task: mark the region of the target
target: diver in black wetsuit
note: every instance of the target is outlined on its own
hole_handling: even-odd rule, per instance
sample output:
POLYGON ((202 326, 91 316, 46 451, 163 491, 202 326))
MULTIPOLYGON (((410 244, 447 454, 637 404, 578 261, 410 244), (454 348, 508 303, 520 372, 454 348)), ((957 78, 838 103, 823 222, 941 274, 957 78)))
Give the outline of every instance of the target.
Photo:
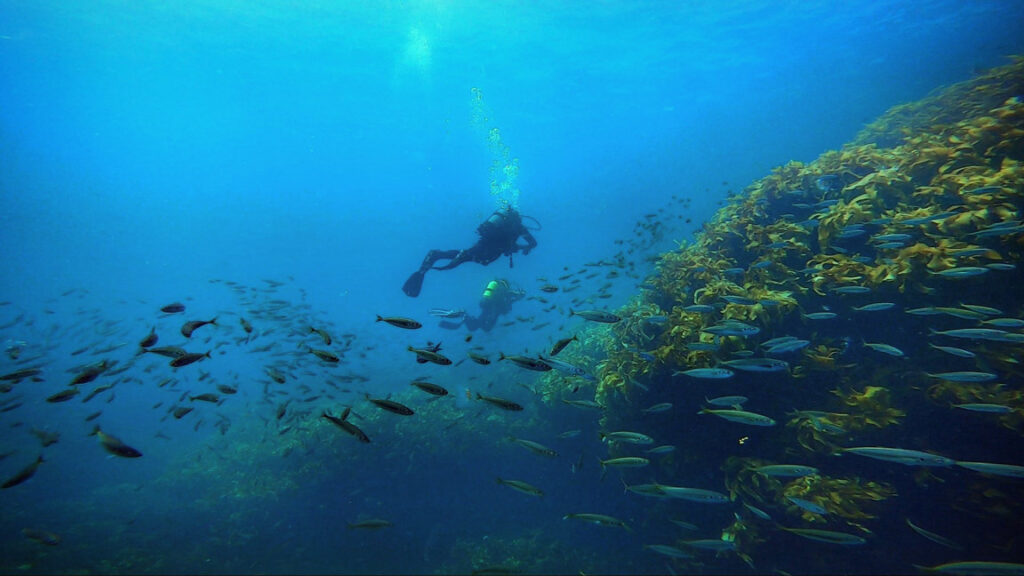
POLYGON ((496 211, 483 223, 477 229, 480 238, 472 247, 462 250, 431 250, 424 259, 419 269, 408 278, 402 289, 407 296, 414 297, 419 295, 426 272, 431 269, 442 270, 452 269, 467 261, 475 262, 486 266, 504 254, 510 257, 510 268, 512 264, 511 255, 520 250, 525 256, 537 245, 537 241, 523 223, 521 215, 512 206, 496 211), (434 265, 440 260, 449 260, 446 264, 439 266, 434 265), (526 241, 525 245, 517 243, 521 236, 526 241))
POLYGON ((481 330, 487 332, 494 328, 499 317, 509 312, 513 303, 525 297, 525 290, 514 288, 506 279, 497 279, 489 282, 484 291, 479 302, 480 314, 474 317, 459 311, 449 311, 446 318, 461 316, 461 321, 455 322, 443 320, 439 326, 446 329, 456 329, 463 326, 470 331, 481 330))

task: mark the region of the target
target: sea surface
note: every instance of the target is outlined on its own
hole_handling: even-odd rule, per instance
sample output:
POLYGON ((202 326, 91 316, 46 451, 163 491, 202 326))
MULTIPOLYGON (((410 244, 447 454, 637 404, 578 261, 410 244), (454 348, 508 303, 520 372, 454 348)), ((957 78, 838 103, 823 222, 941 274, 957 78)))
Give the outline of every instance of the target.
MULTIPOLYGON (((1002 66, 1024 51, 1024 2, 1015 1, 411 2, 0 0, 0 481, 0 572, 7 574, 91 573, 707 573, 904 573, 956 561, 1021 562, 1022 480, 978 475, 959 467, 903 465, 841 452, 840 448, 872 445, 922 450, 964 460, 1023 465, 1020 423, 984 424, 984 410, 956 409, 912 395, 908 370, 855 385, 887 387, 910 424, 834 439, 837 456, 777 442, 765 430, 785 431, 791 410, 815 408, 793 372, 734 376, 776 422, 774 429, 716 419, 704 400, 732 391, 673 371, 717 367, 738 357, 709 354, 693 365, 676 364, 578 312, 596 309, 638 319, 637 303, 665 271, 665 254, 714 237, 725 207, 742 205, 755 183, 789 162, 807 163, 843 146, 886 111, 1002 66), (730 490, 730 456, 815 465, 823 474, 883 483, 895 490, 854 525, 822 516, 784 501, 750 510, 751 494, 730 490), (430 249, 466 249, 495 209, 516 206, 539 243, 531 253, 426 274, 421 295, 411 299, 400 288, 430 249), (439 310, 476 314, 487 282, 503 278, 523 295, 490 331, 443 328, 439 310), (559 356, 586 376, 531 371, 502 356, 549 357, 556 341, 575 336, 559 356), (707 489, 732 497, 717 505, 665 497, 657 485, 707 489), (204 356, 181 367, 140 345, 147 336, 204 356), (782 528, 831 530, 865 539, 853 545, 803 538, 782 528), (640 455, 657 444, 674 446, 639 468, 617 468, 608 458, 640 455), (992 498, 949 504, 940 494, 955 482, 992 498), (606 436, 622 430, 654 435, 654 445, 625 445, 606 436), (609 368, 626 362, 610 350, 629 351, 636 382, 609 368), (451 363, 420 362, 412 349, 431 347, 451 363), (736 525, 758 527, 758 536, 730 546, 736 525), (448 391, 439 398, 410 385, 426 380, 448 391), (726 541, 719 552, 680 542, 726 541), (381 319, 413 319, 422 326, 410 330, 381 319), (401 403, 415 414, 395 414, 386 401, 401 403), (627 489, 653 483, 654 497, 627 489), (189 321, 215 321, 186 335, 189 321), (604 526, 576 514, 607 515, 604 526)), ((821 284, 828 297, 791 313, 793 334, 835 350, 833 365, 904 360, 864 342, 938 355, 928 344, 971 347, 928 332, 980 325, 926 324, 901 310, 930 306, 941 269, 917 270, 926 281, 884 293, 899 306, 881 321, 821 284), (805 314, 839 312, 842 322, 823 329, 805 314)), ((995 268, 958 291, 943 284, 949 305, 999 303, 1002 317, 1024 317, 1012 287, 1021 271, 995 268)), ((931 372, 995 373, 1008 391, 1024 388, 1024 376, 1007 360, 967 363, 950 354, 921 362, 931 372)), ((811 205, 858 184, 851 174, 824 174, 803 200, 811 205)), ((668 306, 632 326, 648 341, 683 318, 668 306)), ((988 241, 1008 266, 1020 260, 1020 230, 988 241)), ((1014 200, 1000 205, 988 223, 1020 219, 1022 185, 1014 200)), ((981 343, 1008 358, 1021 358, 1021 346, 981 343)), ((759 316, 757 342, 782 335, 759 316)), ((1021 574, 1020 564, 981 568, 1021 574)))

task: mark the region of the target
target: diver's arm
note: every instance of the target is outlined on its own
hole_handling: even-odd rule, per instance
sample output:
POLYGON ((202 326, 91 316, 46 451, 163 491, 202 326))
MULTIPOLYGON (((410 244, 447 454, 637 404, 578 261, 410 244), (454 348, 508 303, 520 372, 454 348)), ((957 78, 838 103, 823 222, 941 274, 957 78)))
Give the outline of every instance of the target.
POLYGON ((527 242, 526 246, 518 246, 524 255, 528 255, 533 248, 537 246, 537 241, 528 230, 524 229, 521 235, 523 239, 527 242))

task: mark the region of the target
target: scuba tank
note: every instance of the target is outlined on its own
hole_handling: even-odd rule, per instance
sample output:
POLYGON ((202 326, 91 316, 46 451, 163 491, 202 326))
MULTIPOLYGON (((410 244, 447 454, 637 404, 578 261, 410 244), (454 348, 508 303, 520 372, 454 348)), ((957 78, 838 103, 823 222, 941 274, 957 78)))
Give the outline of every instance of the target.
POLYGON ((482 295, 482 299, 489 300, 495 296, 495 292, 499 289, 499 283, 495 280, 491 280, 487 285, 484 290, 482 295))

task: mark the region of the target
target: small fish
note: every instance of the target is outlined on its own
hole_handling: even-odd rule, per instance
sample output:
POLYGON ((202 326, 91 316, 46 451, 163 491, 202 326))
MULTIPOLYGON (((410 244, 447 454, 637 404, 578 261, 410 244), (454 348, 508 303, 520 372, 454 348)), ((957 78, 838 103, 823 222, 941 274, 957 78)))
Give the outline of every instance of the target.
POLYGON ((810 344, 810 340, 798 339, 788 340, 768 347, 764 350, 765 354, 781 354, 793 352, 800 350, 806 347, 810 344))
POLYGON ((582 368, 564 361, 553 358, 547 358, 542 356, 538 356, 538 359, 542 362, 549 365, 554 369, 567 376, 581 377, 588 380, 596 382, 596 378, 586 372, 586 370, 582 368))
POLYGON ((743 505, 746 509, 756 516, 756 517, 766 521, 773 521, 770 515, 764 511, 750 504, 744 502, 743 505))
POLYGON ((180 419, 195 409, 193 407, 185 406, 179 406, 173 408, 172 413, 175 419, 180 419))
POLYGON ((841 435, 846 433, 845 429, 837 425, 822 417, 810 417, 809 419, 813 428, 818 431, 833 435, 841 435))
POLYGON ((727 320, 715 325, 707 327, 700 331, 713 334, 720 336, 734 336, 747 337, 755 335, 760 332, 760 328, 737 321, 733 320, 727 320))
POLYGON ((650 461, 646 458, 638 457, 615 457, 617 458, 603 459, 598 459, 602 468, 602 472, 603 474, 607 467, 620 468, 633 468, 644 467, 648 465, 650 461))
POLYGON ((574 341, 578 341, 576 334, 571 337, 567 338, 563 338, 556 342, 553 346, 549 354, 551 356, 555 356, 565 348, 569 344, 574 341))
POLYGON ((347 433, 355 437, 361 442, 366 443, 370 443, 369 437, 359 428, 347 420, 350 413, 350 408, 346 408, 340 417, 336 417, 329 414, 326 411, 322 413, 321 417, 326 419, 340 428, 347 433))
POLYGON ((575 316, 579 316, 589 321, 604 323, 618 323, 621 319, 619 316, 605 311, 597 310, 586 310, 574 311, 571 307, 569 317, 575 316))
POLYGON ((521 367, 535 371, 549 371, 553 369, 553 366, 549 363, 539 358, 534 358, 518 355, 505 356, 503 353, 499 352, 499 360, 509 360, 521 367))
POLYGON ((189 396, 189 401, 202 401, 212 403, 217 403, 220 401, 220 397, 218 395, 211 393, 203 393, 193 396, 189 396))
POLYGON ((557 292, 559 288, 557 286, 550 284, 544 284, 546 285, 542 285, 539 289, 544 292, 548 293, 552 293, 557 292))
POLYGON ((319 335, 326 346, 330 346, 332 342, 332 338, 326 330, 310 326, 310 333, 315 333, 319 335))
POLYGON ((524 409, 521 405, 511 401, 500 398, 488 396, 484 396, 478 392, 476 394, 476 399, 483 400, 502 409, 510 411, 521 411, 524 409))
POLYGON ((662 402, 641 410, 644 413, 648 414, 659 413, 671 410, 673 404, 669 402, 662 402))
POLYGON ((142 352, 151 353, 171 358, 178 358, 188 353, 182 347, 172 346, 166 346, 164 347, 151 347, 146 349, 142 349, 142 352))
POLYGON ((956 258, 969 258, 984 255, 993 250, 986 248, 980 248, 968 248, 955 250, 951 250, 949 254, 956 258))
POLYGON ((723 396, 710 399, 705 398, 705 402, 712 405, 719 406, 737 407, 747 402, 748 398, 744 396, 736 395, 732 395, 728 396, 723 396))
POLYGON ((789 528, 781 527, 783 530, 808 539, 828 543, 840 545, 860 545, 866 543, 865 539, 859 536, 847 533, 816 529, 789 528))
POLYGON ((748 306, 752 306, 757 304, 757 301, 744 297, 732 295, 725 295, 720 297, 727 302, 737 305, 748 306))
POLYGON ((766 465, 753 468, 755 472, 766 476, 777 477, 792 478, 818 474, 818 469, 814 467, 802 465, 766 465))
POLYGON ((693 351, 717 351, 721 345, 716 342, 692 342, 685 345, 686 349, 693 351))
POLYGON ((851 453, 875 459, 888 461, 910 466, 950 467, 955 463, 952 459, 926 452, 898 448, 878 447, 852 447, 839 450, 845 453, 851 453))
POLYGON ((358 529, 375 530, 393 526, 393 523, 389 521, 381 519, 370 519, 352 523, 347 523, 347 527, 350 529, 358 529))
POLYGON ((1024 327, 1024 319, 1014 318, 997 318, 986 320, 981 322, 981 324, 995 326, 1001 328, 1006 328, 1015 329, 1024 327))
POLYGON ((615 431, 607 433, 600 433, 601 440, 605 442, 615 442, 646 445, 653 444, 654 440, 648 435, 636 432, 628 431, 615 431))
POLYGON ((497 481, 498 484, 507 486, 515 490, 528 495, 543 497, 543 491, 540 489, 532 485, 522 481, 516 480, 506 480, 499 477, 498 476, 497 481))
POLYGON ((442 386, 424 381, 414 380, 410 384, 434 396, 445 396, 449 394, 449 391, 442 386))
POLYGON ((913 565, 919 569, 928 572, 934 572, 942 574, 971 575, 998 576, 1019 576, 1024 574, 1024 564, 1004 562, 972 561, 950 563, 928 567, 913 565))
POLYGON ((40 454, 35 461, 31 463, 0 485, 0 489, 6 489, 20 484, 28 480, 35 474, 38 467, 41 463, 45 462, 42 455, 40 454))
POLYGON ((670 498, 678 499, 707 504, 722 504, 730 502, 730 497, 726 494, 711 490, 696 488, 662 485, 658 485, 664 495, 670 498))
POLYGON ((184 312, 185 308, 185 304, 178 302, 174 302, 176 303, 169 304, 160 308, 160 311, 168 314, 179 313, 184 312))
POLYGON ((559 434, 558 437, 564 439, 569 438, 573 438, 577 437, 581 434, 581 430, 577 429, 573 429, 575 430, 570 430, 559 434))
POLYGON ((55 403, 63 402, 69 400, 75 396, 79 393, 79 388, 69 388, 54 394, 46 398, 46 402, 55 403))
POLYGON ((788 362, 782 360, 767 358, 740 358, 742 359, 731 360, 723 362, 721 364, 737 370, 753 372, 773 372, 786 371, 790 368, 788 362))
POLYGON ((878 242, 905 242, 910 240, 914 237, 910 234, 900 233, 893 233, 891 234, 886 234, 876 235, 872 237, 872 240, 878 242))
POLYGON ((814 312, 816 313, 805 314, 802 316, 806 319, 811 320, 826 320, 835 318, 838 314, 831 312, 814 312))
POLYGON ((96 435, 104 449, 108 452, 114 455, 126 458, 134 458, 141 457, 142 453, 130 446, 129 446, 116 437, 105 433, 101 430, 99 425, 95 425, 93 432, 89 435, 96 435))
POLYGON ((995 341, 1006 342, 1014 342, 1019 343, 1024 341, 1024 335, 1009 333, 1003 330, 984 328, 968 328, 966 329, 957 329, 942 331, 931 329, 931 333, 935 335, 940 335, 966 339, 995 341))
POLYGON ((323 361, 334 364, 340 362, 340 357, 333 353, 327 350, 319 349, 315 349, 310 347, 306 347, 308 351, 323 361))
POLYGON ((987 474, 1024 479, 1024 466, 994 463, 961 461, 956 461, 955 465, 971 470, 987 474))
POLYGON ((909 518, 905 518, 906 523, 914 532, 931 541, 941 545, 952 549, 963 550, 963 547, 949 539, 919 527, 914 524, 909 518))
POLYGON ((977 320, 982 320, 988 317, 985 313, 972 309, 945 307, 935 307, 934 309, 936 313, 938 313, 962 319, 977 320))
POLYGON ((99 394, 114 387, 113 383, 99 386, 89 393, 82 401, 83 403, 87 402, 99 394))
POLYGON ((107 370, 111 365, 105 360, 98 363, 86 367, 79 372, 72 380, 69 385, 77 385, 94 381, 97 377, 107 370))
POLYGON ((675 451, 676 447, 672 445, 662 445, 654 448, 649 449, 645 451, 645 453, 658 455, 671 453, 675 451))
POLYGON ((749 425, 762 426, 773 426, 777 423, 772 419, 763 415, 740 410, 720 409, 712 409, 702 408, 697 414, 711 414, 730 421, 749 425))
POLYGON ((477 353, 471 351, 467 353, 467 354, 471 360, 478 364, 483 365, 488 365, 492 362, 486 357, 477 353))
POLYGON ((967 358, 972 358, 977 355, 973 352, 959 348, 947 346, 940 346, 929 343, 930 347, 955 356, 967 358))
POLYGON ((597 409, 603 410, 604 406, 592 400, 572 400, 562 399, 562 403, 563 402, 567 404, 578 408, 597 409))
POLYGON ((419 329, 423 325, 419 322, 408 318, 398 317, 383 317, 377 314, 376 318, 376 322, 380 322, 382 321, 394 326, 405 329, 419 329))
POLYGON ((148 348, 156 344, 158 340, 158 336, 155 332, 155 326, 151 328, 151 332, 138 343, 141 348, 148 348))
POLYGON ((944 380, 956 382, 988 382, 999 377, 995 374, 986 372, 966 371, 949 372, 934 374, 926 373, 927 376, 944 380))
POLYGON ((26 378, 30 378, 42 373, 42 370, 38 368, 31 368, 27 369, 24 369, 9 373, 0 376, 0 381, 14 381, 16 382, 26 378))
POLYGON ((623 521, 613 517, 601 514, 585 513, 573 513, 563 516, 563 519, 573 519, 608 527, 620 527, 628 530, 630 529, 623 521))
MULTIPOLYGON (((992 307, 981 305, 960 303, 961 307, 980 313, 986 316, 999 316, 1004 313, 1000 310, 992 307)), ((982 249, 986 251, 988 249, 982 249)))
POLYGON ((436 351, 428 348, 414 348, 408 345, 407 350, 416 354, 418 360, 428 361, 440 365, 451 365, 453 361, 436 351))
POLYGON ((253 327, 245 318, 239 317, 240 324, 245 332, 248 334, 252 333, 253 327))
POLYGON ((413 415, 414 411, 405 405, 386 399, 373 398, 368 393, 365 398, 375 405, 387 411, 397 414, 406 416, 413 415))
POLYGON ((825 508, 818 504, 802 498, 797 497, 787 496, 786 499, 798 507, 813 514, 822 515, 826 515, 829 513, 825 508))
POLYGON ((694 304, 682 308, 683 311, 694 313, 710 313, 715 311, 715 307, 711 305, 701 304, 694 304))
POLYGON ((872 343, 864 342, 863 345, 876 351, 895 357, 904 357, 904 352, 898 348, 884 343, 872 343))
POLYGON ((699 530, 699 527, 694 524, 680 520, 672 519, 670 521, 674 524, 686 530, 695 531, 699 530))
POLYGON ((876 303, 872 303, 857 307, 852 308, 853 311, 868 312, 881 311, 888 310, 894 307, 896 303, 888 302, 878 302, 876 303))
POLYGON ((282 384, 287 380, 284 374, 272 367, 265 367, 264 371, 273 381, 277 383, 282 384))
POLYGON ((190 338, 195 330, 201 327, 209 324, 212 325, 216 325, 217 316, 208 321, 203 321, 199 320, 186 322, 181 329, 181 334, 187 338, 190 338))
POLYGON ((724 379, 734 376, 734 372, 724 368, 698 368, 682 371, 674 371, 672 376, 685 375, 695 378, 706 379, 724 379))
POLYGON ((680 541, 680 543, 689 547, 699 549, 720 552, 735 550, 735 542, 730 540, 714 539, 699 539, 697 540, 688 540, 680 541))
POLYGON ((1005 414, 1013 411, 1013 408, 1009 406, 999 404, 985 403, 966 403, 962 404, 954 404, 952 407, 958 408, 970 411, 981 412, 1005 414))
POLYGON ((930 274, 943 277, 943 278, 958 279, 976 276, 989 272, 989 268, 968 266, 966 267, 959 267, 943 270, 939 272, 929 272, 930 274))
POLYGON ((212 350, 205 353, 187 353, 181 356, 174 358, 168 364, 173 367, 179 367, 191 364, 199 361, 205 358, 211 358, 212 350))
POLYGON ((684 559, 693 558, 693 555, 673 546, 669 545, 653 544, 644 545, 644 548, 669 557, 684 559))
POLYGON ((509 441, 516 443, 526 448, 539 455, 550 457, 556 457, 559 453, 539 443, 530 440, 518 438, 510 436, 509 441))

